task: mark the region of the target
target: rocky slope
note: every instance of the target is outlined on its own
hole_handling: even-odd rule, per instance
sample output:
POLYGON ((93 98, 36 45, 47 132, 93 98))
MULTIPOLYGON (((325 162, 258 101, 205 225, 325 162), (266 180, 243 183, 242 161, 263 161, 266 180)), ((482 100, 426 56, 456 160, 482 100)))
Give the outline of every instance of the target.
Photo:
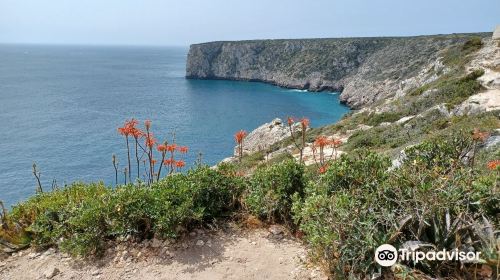
MULTIPOLYGON (((474 116, 489 112, 497 115, 500 110, 500 39, 484 37, 476 50, 471 52, 459 47, 463 51, 453 55, 459 59, 448 66, 442 62, 448 57, 440 57, 422 68, 416 75, 401 81, 399 87, 391 96, 372 104, 366 104, 362 109, 355 111, 339 122, 337 128, 333 125, 328 127, 313 129, 310 133, 316 136, 321 134, 331 139, 340 140, 343 144, 347 144, 347 149, 353 149, 348 145, 353 135, 359 140, 360 135, 380 134, 389 135, 393 138, 406 134, 403 138, 380 150, 397 157, 404 148, 421 142, 425 133, 421 128, 429 123, 442 123, 441 129, 452 124, 450 120, 455 116, 465 117, 469 116, 471 123, 474 116), (456 103, 452 103, 454 94, 464 87, 443 87, 443 85, 457 83, 466 75, 471 75, 475 70, 485 73, 476 79, 481 87, 478 91, 456 103), (428 105, 409 111, 405 109, 420 102, 428 105), (385 116, 390 118, 370 123, 369 119, 385 116), (411 93, 416 88, 422 90, 421 94, 411 93), (415 136, 408 136, 411 131, 418 131, 415 136)), ((290 134, 288 129, 279 118, 254 129, 244 141, 244 154, 250 154, 265 150, 266 154, 257 164, 261 164, 287 154, 299 160, 299 150, 286 139, 290 134), (267 151, 270 146, 275 146, 272 151, 267 151)), ((303 157, 305 165, 316 164, 312 141, 305 146, 303 157)), ((325 153, 327 160, 333 160, 343 153, 348 152, 342 144, 337 150, 327 146, 325 153)), ((494 148, 500 141, 500 128, 492 131, 485 148, 494 148)), ((237 162, 235 147, 235 156, 224 161, 237 162)), ((374 144, 367 140, 362 140, 363 145, 374 144)), ((398 158, 394 160, 397 166, 398 158)))
POLYGON ((450 47, 461 45, 473 36, 490 37, 492 33, 479 33, 475 34, 463 34, 405 37, 355 38, 323 39, 269 40, 223 42, 213 42, 191 45, 188 56, 186 71, 186 77, 194 79, 223 79, 267 82, 283 87, 305 89, 312 91, 341 91, 340 99, 353 108, 358 108, 401 91, 420 86, 419 82, 423 82, 434 77, 443 71, 443 66, 439 61, 443 51, 450 47), (411 79, 419 75, 419 79, 411 79))
MULTIPOLYGON (((467 71, 470 72, 476 69, 482 69, 485 74, 478 78, 478 79, 484 88, 484 91, 469 98, 454 110, 454 114, 459 115, 470 114, 474 114, 491 111, 500 110, 500 38, 496 39, 493 35, 493 39, 483 40, 484 47, 476 54, 473 60, 469 63, 467 71)), ((500 27, 497 27, 496 33, 500 33, 500 27)))

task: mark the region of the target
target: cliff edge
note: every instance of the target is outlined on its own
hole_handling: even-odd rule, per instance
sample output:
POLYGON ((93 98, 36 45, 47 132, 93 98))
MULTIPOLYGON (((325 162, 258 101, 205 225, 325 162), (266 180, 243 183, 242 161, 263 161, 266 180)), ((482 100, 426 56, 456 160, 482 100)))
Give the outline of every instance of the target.
POLYGON ((306 89, 312 91, 339 91, 341 100, 353 108, 359 108, 412 87, 421 86, 408 81, 414 82, 414 77, 425 75, 420 80, 433 79, 445 70, 440 61, 443 51, 451 47, 462 45, 473 36, 489 37, 492 33, 476 33, 474 34, 460 34, 404 37, 314 39, 272 40, 232 41, 211 42, 191 45, 188 55, 186 71, 186 77, 192 79, 221 79, 265 82, 288 88, 306 89))

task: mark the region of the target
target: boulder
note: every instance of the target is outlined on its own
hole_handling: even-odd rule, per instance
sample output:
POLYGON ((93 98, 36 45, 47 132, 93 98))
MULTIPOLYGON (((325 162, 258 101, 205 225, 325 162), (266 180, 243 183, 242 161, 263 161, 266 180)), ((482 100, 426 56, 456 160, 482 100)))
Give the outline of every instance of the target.
POLYGON ((495 28, 492 38, 494 40, 500 40, 500 25, 499 25, 495 28))
MULTIPOLYGON (((243 141, 243 154, 251 154, 260 151, 264 151, 274 144, 284 139, 290 135, 290 133, 288 125, 284 124, 281 119, 277 118, 270 122, 262 125, 257 128, 248 134, 243 141)), ((235 147, 234 152, 235 157, 239 156, 238 155, 238 147, 235 147)))
POLYGON ((474 95, 470 97, 460 105, 454 109, 453 114, 458 115, 472 115, 490 111, 500 110, 500 90, 495 89, 489 90, 474 95))
POLYGON ((61 272, 60 271, 58 268, 54 267, 52 267, 48 268, 44 273, 43 276, 48 279, 52 279, 54 277, 61 272))
POLYGON ((275 235, 279 235, 284 233, 285 232, 285 228, 283 226, 279 225, 271 225, 268 230, 271 234, 275 235))

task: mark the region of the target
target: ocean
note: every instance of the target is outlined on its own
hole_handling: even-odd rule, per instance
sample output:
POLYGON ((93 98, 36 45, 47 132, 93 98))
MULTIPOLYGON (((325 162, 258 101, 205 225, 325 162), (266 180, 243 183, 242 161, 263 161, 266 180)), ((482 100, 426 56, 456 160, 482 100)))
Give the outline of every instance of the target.
POLYGON ((126 119, 135 118, 142 121, 150 118, 155 136, 160 139, 170 139, 174 131, 177 144, 187 145, 190 150, 186 158, 187 167, 192 166, 200 152, 204 163, 212 165, 232 154, 234 143, 233 134, 241 128, 249 131, 277 117, 284 119, 288 116, 308 117, 314 127, 336 122, 350 109, 339 103, 338 95, 330 93, 314 93, 285 89, 261 83, 215 80, 188 80, 184 78, 186 60, 188 48, 175 47, 50 46, 45 45, 0 45, 0 118, 3 124, 0 136, 0 199, 9 207, 35 193, 36 182, 32 172, 32 166, 35 162, 41 172, 42 183, 45 189, 50 189, 52 181, 56 179, 59 186, 76 181, 103 181, 107 184, 114 184, 114 170, 111 160, 112 154, 116 154, 121 168, 126 167, 125 139, 116 132, 126 119))

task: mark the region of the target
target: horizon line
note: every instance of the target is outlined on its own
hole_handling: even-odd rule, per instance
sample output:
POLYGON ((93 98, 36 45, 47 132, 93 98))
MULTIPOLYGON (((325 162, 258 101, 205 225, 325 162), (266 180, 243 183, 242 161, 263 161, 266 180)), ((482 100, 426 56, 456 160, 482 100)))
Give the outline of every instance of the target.
POLYGON ((390 35, 385 34, 381 35, 377 35, 361 36, 357 35, 347 36, 344 35, 323 37, 301 37, 279 38, 260 38, 238 39, 218 39, 195 42, 185 44, 141 43, 136 44, 134 43, 102 43, 80 42, 81 43, 73 42, 4 42, 0 41, 0 45, 27 45, 50 46, 69 46, 92 47, 187 47, 193 45, 212 42, 226 42, 249 41, 274 40, 304 40, 327 39, 372 38, 397 38, 414 37, 427 36, 460 35, 482 33, 493 33, 495 29, 489 31, 461 32, 443 33, 421 34, 390 35))

